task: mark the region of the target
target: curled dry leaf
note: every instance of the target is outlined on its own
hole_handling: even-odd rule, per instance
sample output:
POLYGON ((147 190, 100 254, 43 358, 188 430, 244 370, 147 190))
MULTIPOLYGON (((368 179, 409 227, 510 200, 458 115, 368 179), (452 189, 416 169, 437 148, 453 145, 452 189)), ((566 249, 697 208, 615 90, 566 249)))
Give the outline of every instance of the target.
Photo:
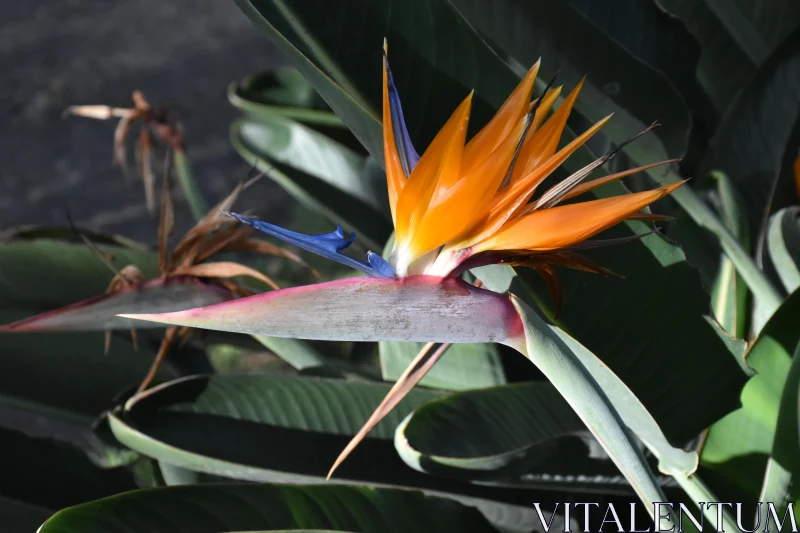
POLYGON ((152 167, 151 159, 156 140, 160 141, 172 152, 182 152, 185 148, 185 141, 181 127, 171 117, 171 111, 167 108, 151 106, 139 90, 133 92, 132 97, 134 104, 133 108, 120 108, 103 105, 85 105, 71 106, 66 109, 64 115, 72 115, 99 120, 119 119, 114 135, 112 164, 118 165, 127 179, 130 174, 127 159, 125 142, 137 121, 143 123, 136 145, 137 167, 145 189, 146 203, 149 213, 155 214, 155 174, 152 167))
MULTIPOLYGON (((140 269, 134 265, 128 265, 119 270, 113 263, 113 256, 101 250, 87 237, 71 224, 73 229, 114 275, 104 296, 97 297, 0 327, 5 332, 102 329, 109 328, 105 333, 104 350, 108 352, 111 339, 111 329, 129 328, 129 321, 100 322, 109 313, 116 319, 119 312, 131 311, 136 308, 148 311, 201 307, 254 293, 230 278, 243 276, 259 280, 274 289, 280 288, 271 278, 251 267, 231 261, 205 262, 217 254, 228 252, 248 252, 286 257, 306 267, 305 263, 293 253, 271 244, 251 238, 252 228, 238 224, 235 220, 221 214, 219 210, 231 207, 245 186, 241 184, 212 211, 200 220, 170 251, 168 240, 174 226, 174 221, 169 174, 163 180, 158 238, 159 260, 159 277, 146 281, 140 269)), ((167 330, 152 368, 140 387, 146 388, 177 338, 185 343, 192 328, 178 327, 167 330)), ((135 330, 131 330, 135 346, 137 342, 135 330)))
POLYGON ((194 276, 204 278, 228 278, 240 276, 247 276, 256 279, 265 283, 274 289, 279 289, 278 285, 268 277, 260 272, 248 266, 233 262, 215 262, 211 263, 204 263, 184 268, 180 268, 173 272, 173 274, 194 276))

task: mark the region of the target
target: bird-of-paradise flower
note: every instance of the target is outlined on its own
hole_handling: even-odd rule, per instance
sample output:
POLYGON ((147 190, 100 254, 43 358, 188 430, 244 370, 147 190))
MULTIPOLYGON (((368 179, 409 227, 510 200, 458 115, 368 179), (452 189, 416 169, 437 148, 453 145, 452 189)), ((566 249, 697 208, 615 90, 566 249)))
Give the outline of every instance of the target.
MULTIPOLYGON (((408 341, 429 342, 388 394, 383 403, 334 464, 335 469, 358 442, 427 372, 449 343, 494 342, 506 344, 526 353, 527 325, 516 299, 468 284, 458 276, 466 270, 496 262, 531 267, 549 276, 551 263, 604 274, 608 271, 575 253, 581 249, 620 241, 588 241, 591 237, 623 221, 633 219, 656 220, 660 217, 641 210, 681 186, 679 182, 644 192, 567 204, 563 203, 599 186, 662 163, 632 169, 585 182, 590 173, 616 155, 610 152, 533 198, 543 181, 605 124, 608 116, 562 148, 558 148, 564 127, 580 90, 580 83, 550 116, 561 89, 548 87, 541 96, 531 99, 539 64, 534 65, 488 124, 470 140, 466 140, 472 93, 461 103, 420 157, 414 148, 404 120, 402 107, 385 52, 383 59, 383 124, 384 158, 395 238, 388 260, 371 251, 363 261, 341 253, 356 239, 354 234, 346 235, 341 227, 322 235, 300 234, 257 219, 229 213, 234 218, 272 236, 347 265, 367 275, 275 291, 187 311, 156 314, 127 314, 122 316, 166 324, 281 337, 346 341, 408 341)), ((593 427, 590 414, 576 407, 593 432, 600 437, 609 429, 593 427)), ((636 477, 618 463, 629 480, 636 477)), ((599 438, 610 446, 613 439, 599 438)))
POLYGON ((614 274, 575 252, 580 249, 618 242, 586 240, 626 219, 659 220, 660 216, 640 211, 681 185, 671 184, 653 190, 564 205, 560 204, 602 185, 665 162, 644 166, 585 182, 585 177, 616 155, 619 147, 548 189, 535 200, 531 201, 539 186, 609 120, 607 116, 559 150, 559 141, 582 84, 577 85, 550 117, 546 119, 561 91, 560 87, 549 89, 540 97, 530 101, 539 64, 534 65, 493 118, 478 134, 465 143, 472 98, 468 94, 420 158, 412 144, 386 54, 383 59, 383 126, 384 154, 390 207, 395 229, 394 246, 388 261, 369 251, 365 262, 340 253, 355 240, 355 234, 346 235, 341 228, 324 235, 301 235, 264 221, 228 213, 239 220, 277 238, 345 264, 373 277, 402 278, 414 275, 451 276, 477 266, 494 263, 528 266, 538 271, 549 284, 558 304, 557 280, 550 265, 559 265, 597 273, 614 274))

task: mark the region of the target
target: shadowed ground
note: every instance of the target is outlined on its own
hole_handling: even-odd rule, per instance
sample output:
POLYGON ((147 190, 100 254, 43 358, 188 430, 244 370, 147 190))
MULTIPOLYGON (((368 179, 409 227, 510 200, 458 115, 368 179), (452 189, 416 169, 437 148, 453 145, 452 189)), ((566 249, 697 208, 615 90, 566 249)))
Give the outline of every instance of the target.
MULTIPOLYGON (((133 88, 142 90, 151 104, 179 104, 192 165, 209 203, 223 197, 250 170, 228 143, 228 124, 235 115, 225 96, 228 82, 282 62, 281 56, 230 0, 138 0, 131 2, 104 0, 29 0, 0 2, 0 68, 3 80, 0 96, 0 230, 23 224, 65 224, 65 207, 80 225, 153 243, 156 225, 146 212, 142 186, 137 178, 126 184, 120 169, 111 166, 113 123, 77 118, 62 119, 62 111, 71 104, 107 104, 127 108, 133 88)), ((267 180, 261 180, 237 207, 241 209, 254 208, 276 221, 286 217, 287 195, 267 180)), ((176 190, 177 236, 192 222, 187 207, 176 190)), ((128 161, 134 159, 131 143, 128 161)))

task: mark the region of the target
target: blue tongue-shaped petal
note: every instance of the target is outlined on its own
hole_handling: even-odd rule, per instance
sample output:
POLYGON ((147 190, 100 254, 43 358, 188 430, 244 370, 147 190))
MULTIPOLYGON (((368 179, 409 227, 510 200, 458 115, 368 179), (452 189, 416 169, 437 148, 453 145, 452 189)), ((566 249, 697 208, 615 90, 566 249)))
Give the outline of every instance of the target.
POLYGON ((329 233, 314 235, 308 235, 288 230, 261 220, 247 217, 234 213, 224 211, 222 212, 271 236, 350 267, 360 271, 370 276, 392 278, 396 277, 395 271, 391 265, 378 255, 370 251, 367 255, 368 262, 363 262, 342 254, 338 253, 352 244, 357 236, 352 232, 349 237, 345 236, 341 226, 337 226, 336 230, 329 233))
POLYGON ((398 92, 389 67, 388 58, 384 54, 384 58, 387 74, 387 80, 389 101, 392 118, 394 137, 401 165, 406 176, 410 175, 420 158, 413 146, 406 126, 398 92))

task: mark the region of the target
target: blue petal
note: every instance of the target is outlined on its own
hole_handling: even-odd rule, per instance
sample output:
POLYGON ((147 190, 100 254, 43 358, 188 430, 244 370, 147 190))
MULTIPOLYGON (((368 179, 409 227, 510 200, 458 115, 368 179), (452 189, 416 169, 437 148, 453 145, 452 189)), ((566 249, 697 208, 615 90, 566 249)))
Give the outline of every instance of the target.
POLYGON ((392 278, 396 278, 396 273, 393 267, 379 255, 371 251, 368 251, 367 258, 369 264, 378 275, 382 277, 392 278))
POLYGON ((412 144, 405 122, 399 95, 390 70, 387 56, 384 53, 384 58, 387 74, 388 93, 395 141, 401 164, 406 177, 410 175, 420 158, 412 144))
POLYGON ((316 235, 309 235, 291 231, 264 221, 247 217, 234 213, 224 211, 222 212, 271 236, 327 258, 336 261, 374 277, 384 277, 395 278, 396 274, 392 266, 376 254, 368 251, 368 262, 363 262, 340 253, 354 242, 356 236, 353 232, 347 238, 339 225, 334 232, 316 235))

